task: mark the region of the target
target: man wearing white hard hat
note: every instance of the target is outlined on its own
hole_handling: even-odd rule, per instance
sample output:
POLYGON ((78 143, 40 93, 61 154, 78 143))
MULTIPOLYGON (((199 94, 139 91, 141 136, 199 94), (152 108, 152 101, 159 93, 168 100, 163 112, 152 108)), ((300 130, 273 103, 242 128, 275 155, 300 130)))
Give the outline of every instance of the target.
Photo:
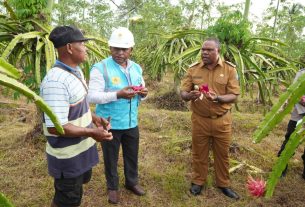
POLYGON ((89 90, 88 98, 90 103, 96 103, 96 114, 101 117, 109 117, 112 128, 110 130, 113 135, 113 140, 109 142, 102 142, 105 172, 107 181, 108 199, 109 203, 116 204, 119 202, 119 192, 118 194, 119 180, 117 167, 120 145, 122 145, 124 164, 125 187, 137 195, 141 196, 146 193, 138 183, 138 160, 139 140, 138 117, 138 107, 142 98, 146 97, 148 92, 142 76, 142 68, 137 64, 129 59, 134 45, 135 46, 133 34, 127 28, 119 27, 113 31, 108 42, 110 48, 111 56, 93 65, 90 73, 89 90))

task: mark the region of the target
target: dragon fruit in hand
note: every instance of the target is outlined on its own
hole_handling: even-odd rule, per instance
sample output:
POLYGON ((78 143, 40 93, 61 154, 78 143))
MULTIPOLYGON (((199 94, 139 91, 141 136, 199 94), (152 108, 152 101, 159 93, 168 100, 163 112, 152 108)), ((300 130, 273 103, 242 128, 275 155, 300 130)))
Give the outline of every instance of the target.
POLYGON ((264 195, 265 191, 266 183, 264 180, 260 179, 256 179, 256 180, 254 179, 250 176, 247 181, 247 187, 249 191, 252 196, 260 197, 264 195))
POLYGON ((199 89, 200 92, 204 93, 208 93, 209 91, 209 89, 208 84, 202 84, 199 89))
POLYGON ((137 92, 141 91, 141 90, 145 88, 142 86, 142 84, 139 86, 131 86, 134 91, 137 92))

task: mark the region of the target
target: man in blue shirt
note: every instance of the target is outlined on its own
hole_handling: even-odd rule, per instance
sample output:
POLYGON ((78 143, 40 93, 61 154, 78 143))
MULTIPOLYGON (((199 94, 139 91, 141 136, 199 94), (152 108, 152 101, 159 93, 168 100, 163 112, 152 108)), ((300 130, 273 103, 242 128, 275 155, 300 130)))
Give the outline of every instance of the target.
POLYGON ((109 142, 102 142, 103 153, 108 193, 108 202, 116 205, 119 201, 119 196, 118 192, 119 180, 117 169, 117 165, 120 145, 122 145, 124 164, 125 187, 130 190, 135 194, 141 196, 145 194, 144 190, 138 185, 138 160, 139 140, 138 117, 138 107, 142 98, 146 96, 148 92, 142 76, 142 68, 137 64, 129 59, 134 45, 134 38, 132 33, 126 28, 121 27, 114 30, 108 42, 111 52, 111 56, 94 65, 90 73, 89 92, 88 97, 90 102, 96 104, 96 114, 101 117, 107 117, 111 118, 111 131, 113 135, 113 140, 109 142))
POLYGON ((48 116, 44 113, 44 133, 47 139, 46 149, 49 173, 54 179, 55 194, 52 202, 51 207, 55 207, 80 206, 83 192, 82 185, 90 181, 92 172, 92 167, 98 163, 98 155, 95 141, 112 140, 112 134, 105 130, 102 126, 108 123, 104 120, 91 113, 87 97, 87 86, 82 73, 78 65, 84 61, 86 57, 86 48, 83 42, 90 39, 85 38, 79 29, 69 26, 58 26, 50 34, 49 38, 53 43, 58 52, 58 59, 53 67, 48 72, 42 82, 40 90, 40 94, 52 109, 59 119, 64 130, 64 134, 59 134, 48 116), (98 127, 93 129, 93 122, 98 127))

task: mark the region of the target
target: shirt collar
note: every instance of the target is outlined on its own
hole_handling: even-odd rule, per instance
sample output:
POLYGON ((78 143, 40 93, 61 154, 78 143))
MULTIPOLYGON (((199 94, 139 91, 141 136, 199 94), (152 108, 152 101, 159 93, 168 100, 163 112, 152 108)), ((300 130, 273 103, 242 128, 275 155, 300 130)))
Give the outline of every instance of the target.
POLYGON ((79 70, 79 69, 78 65, 77 68, 74 68, 68 65, 67 65, 59 60, 56 60, 55 64, 63 65, 64 67, 71 71, 75 71, 79 70))

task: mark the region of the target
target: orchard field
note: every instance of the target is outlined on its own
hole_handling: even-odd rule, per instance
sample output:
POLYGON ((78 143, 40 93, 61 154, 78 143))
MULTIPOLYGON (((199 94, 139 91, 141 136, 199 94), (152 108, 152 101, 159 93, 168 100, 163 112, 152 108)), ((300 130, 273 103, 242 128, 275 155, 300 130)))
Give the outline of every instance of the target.
MULTIPOLYGON (((128 27, 135 37, 135 44, 131 58, 142 66, 150 97, 141 104, 139 115, 139 126, 141 131, 140 152, 140 180, 147 192, 146 196, 140 198, 128 193, 121 184, 121 202, 118 206, 237 206, 305 206, 304 189, 305 180, 301 176, 303 165, 301 157, 305 139, 304 118, 292 138, 289 146, 279 159, 275 156, 283 140, 289 118, 289 113, 304 93, 305 83, 305 75, 301 76, 296 83, 292 83, 297 71, 305 67, 305 3, 300 0, 237 1, 185 0, 176 1, 158 0, 59 0, 1 0, 0 5, 0 179, 0 206, 11 206, 3 201, 9 200, 13 206, 49 206, 53 193, 52 177, 48 176, 45 149, 46 140, 41 131, 41 112, 43 111, 53 118, 58 130, 62 129, 54 114, 39 95, 39 88, 42 80, 57 58, 57 53, 52 43, 48 38, 50 32, 56 25, 73 25, 81 29, 85 35, 94 40, 86 42, 88 56, 85 62, 80 65, 88 82, 91 65, 110 55, 107 41, 113 29, 120 26, 128 27), (230 156, 232 187, 243 197, 238 201, 233 201, 224 197, 214 186, 213 157, 210 156, 209 178, 204 192, 198 198, 189 194, 191 166, 191 154, 190 113, 189 106, 179 98, 179 87, 181 79, 190 65, 200 60, 202 41, 209 37, 217 37, 221 43, 220 57, 236 65, 241 92, 238 103, 232 109, 234 119, 232 144, 230 148, 230 156), (256 198, 251 196, 246 189, 246 182, 249 175, 267 181, 267 185, 265 197, 256 198), (279 178, 283 168, 289 162, 289 170, 286 178, 279 178), (258 12, 255 5, 264 3, 265 7, 258 12)), ((108 206, 102 162, 94 169, 92 181, 85 188, 82 207, 108 206)), ((119 163, 122 184, 123 182, 122 159, 119 163)), ((102 160, 101 148, 99 145, 100 160, 102 160)))

